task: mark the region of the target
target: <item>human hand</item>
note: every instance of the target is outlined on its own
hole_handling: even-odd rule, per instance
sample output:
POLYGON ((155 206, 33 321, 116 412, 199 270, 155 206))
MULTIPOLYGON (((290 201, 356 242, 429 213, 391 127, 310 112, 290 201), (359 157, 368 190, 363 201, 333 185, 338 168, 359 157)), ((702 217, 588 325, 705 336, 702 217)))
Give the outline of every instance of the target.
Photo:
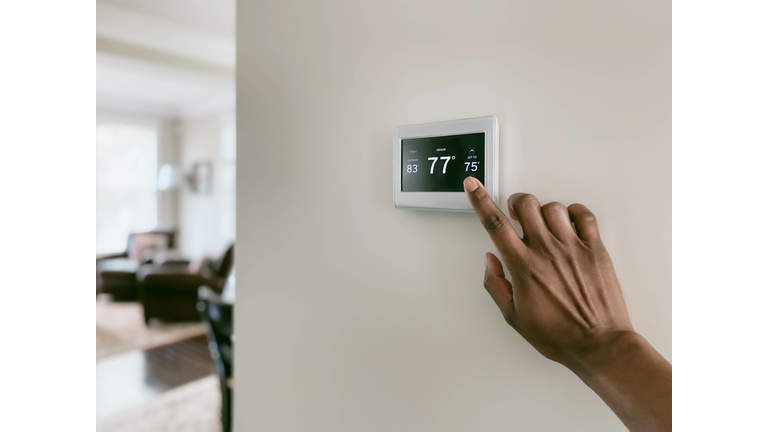
POLYGON ((566 208, 563 204, 554 202, 541 206, 534 195, 520 193, 510 196, 508 202, 510 216, 521 224, 525 236, 520 238, 505 215, 497 206, 477 179, 469 177, 464 181, 465 191, 477 214, 501 255, 501 261, 492 253, 486 253, 485 287, 500 309, 505 319, 524 338, 545 357, 570 367, 593 356, 612 341, 635 332, 630 322, 621 290, 609 255, 601 240, 594 215, 583 204, 573 204, 566 208), (505 277, 502 261, 509 271, 511 281, 505 277))
POLYGON ((514 194, 508 199, 510 217, 520 222, 525 234, 521 240, 504 214, 496 205, 477 179, 469 177, 464 182, 465 191, 477 214, 498 249, 511 277, 511 281, 505 278, 502 262, 492 253, 486 254, 485 287, 499 307, 507 322, 544 356, 568 367, 596 392, 617 415, 631 432, 672 431, 672 366, 641 336, 634 331, 629 319, 621 290, 609 255, 601 240, 594 215, 582 204, 573 204, 567 208, 559 203, 549 203, 541 207, 537 198, 529 194, 514 194))

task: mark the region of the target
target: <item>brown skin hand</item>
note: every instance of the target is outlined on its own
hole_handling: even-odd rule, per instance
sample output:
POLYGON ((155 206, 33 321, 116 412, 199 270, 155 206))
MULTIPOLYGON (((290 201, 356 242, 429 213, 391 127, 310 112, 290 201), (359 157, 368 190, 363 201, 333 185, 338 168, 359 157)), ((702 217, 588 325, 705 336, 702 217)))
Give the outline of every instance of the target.
POLYGON ((568 207, 556 202, 541 206, 535 195, 516 193, 508 199, 510 216, 521 223, 525 236, 520 238, 505 215, 497 206, 477 179, 469 177, 464 181, 465 191, 477 214, 501 255, 501 261, 492 253, 486 254, 485 287, 500 309, 506 321, 527 341, 544 356, 569 368, 600 396, 632 432, 672 431, 671 386, 672 367, 642 336, 635 332, 630 322, 621 289, 609 255, 601 240, 595 216, 584 205, 574 204, 568 207), (505 277, 502 261, 509 271, 511 281, 505 277))

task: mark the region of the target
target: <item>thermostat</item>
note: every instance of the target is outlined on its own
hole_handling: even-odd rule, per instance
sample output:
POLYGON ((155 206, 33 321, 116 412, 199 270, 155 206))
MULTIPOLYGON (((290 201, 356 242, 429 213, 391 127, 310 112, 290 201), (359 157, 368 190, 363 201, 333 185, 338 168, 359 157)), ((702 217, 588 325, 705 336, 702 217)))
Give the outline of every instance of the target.
POLYGON ((463 182, 465 178, 471 176, 480 180, 494 201, 498 203, 498 122, 495 116, 475 118, 395 127, 394 135, 394 206, 399 209, 412 209, 458 211, 472 211, 473 209, 464 191, 463 182))

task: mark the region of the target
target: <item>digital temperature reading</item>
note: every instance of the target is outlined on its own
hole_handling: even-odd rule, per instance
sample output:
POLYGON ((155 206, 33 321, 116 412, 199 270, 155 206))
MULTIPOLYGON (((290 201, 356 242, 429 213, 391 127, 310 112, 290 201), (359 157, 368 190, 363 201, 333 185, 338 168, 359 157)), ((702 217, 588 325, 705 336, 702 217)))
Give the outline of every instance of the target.
POLYGON ((498 202, 498 174, 499 134, 497 117, 493 116, 471 118, 400 126, 394 127, 393 144, 393 201, 397 209, 455 211, 472 212, 473 208, 463 189, 463 181, 470 176, 477 178, 485 187, 494 202, 498 202))
POLYGON ((472 176, 480 180, 484 185, 485 175, 485 132, 423 138, 402 139, 402 164, 401 191, 406 192, 464 192, 463 182, 466 177, 472 176))

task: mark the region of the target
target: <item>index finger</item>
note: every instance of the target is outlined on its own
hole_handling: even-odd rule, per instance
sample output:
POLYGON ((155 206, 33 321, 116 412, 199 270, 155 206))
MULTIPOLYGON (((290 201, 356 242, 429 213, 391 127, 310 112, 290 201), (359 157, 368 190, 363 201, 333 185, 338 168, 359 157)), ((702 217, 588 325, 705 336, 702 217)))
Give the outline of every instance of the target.
POLYGON ((499 251, 502 255, 509 258, 519 256, 523 253, 526 247, 525 245, 517 234, 509 221, 490 196, 482 185, 479 180, 473 177, 467 177, 464 181, 464 188, 469 200, 481 222, 499 251))

